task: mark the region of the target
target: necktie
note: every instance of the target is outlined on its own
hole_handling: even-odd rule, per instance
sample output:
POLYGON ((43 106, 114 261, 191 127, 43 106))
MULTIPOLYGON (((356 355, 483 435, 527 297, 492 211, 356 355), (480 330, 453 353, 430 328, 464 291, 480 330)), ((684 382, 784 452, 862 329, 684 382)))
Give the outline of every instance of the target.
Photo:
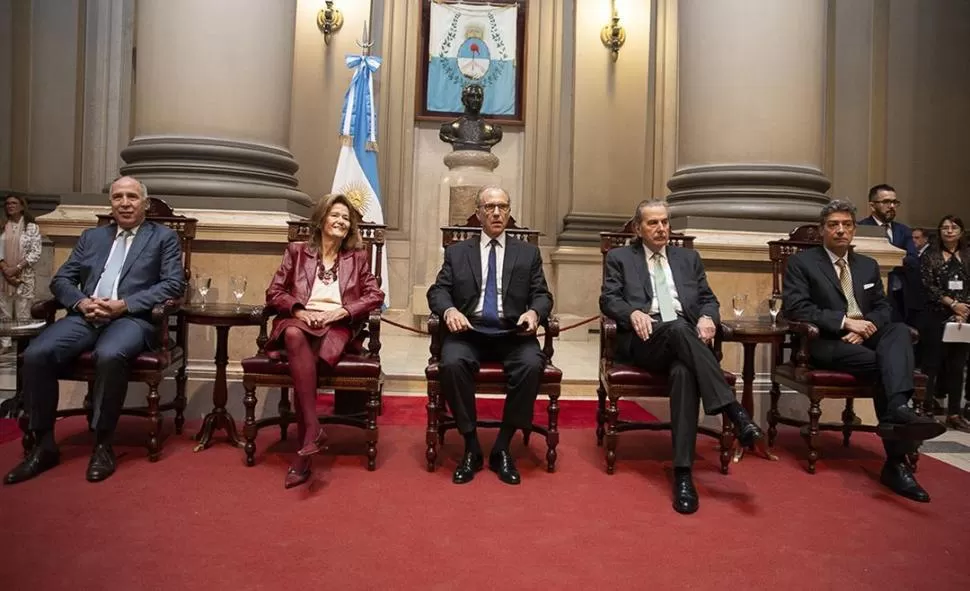
POLYGON ((654 294, 657 300, 662 322, 668 322, 676 319, 676 314, 666 274, 663 265, 663 257, 659 252, 653 254, 652 258, 654 263, 653 273, 656 285, 656 294, 654 294))
POLYGON ((836 264, 839 269, 839 278, 842 291, 847 301, 847 317, 860 320, 863 316, 855 297, 851 276, 844 258, 839 258, 836 264))
POLYGON ((116 238, 117 243, 114 247, 102 274, 94 295, 100 298, 111 298, 114 290, 114 286, 117 280, 123 265, 128 247, 128 238, 132 233, 127 230, 120 232, 116 238))
POLYGON ((497 327, 500 323, 498 313, 497 282, 496 276, 497 272, 496 252, 497 240, 493 239, 489 242, 489 251, 487 269, 487 275, 483 303, 483 308, 482 313, 485 324, 497 327))
POLYGON ((886 223, 885 226, 888 240, 891 244, 893 241, 893 232, 892 228, 891 223, 886 223))

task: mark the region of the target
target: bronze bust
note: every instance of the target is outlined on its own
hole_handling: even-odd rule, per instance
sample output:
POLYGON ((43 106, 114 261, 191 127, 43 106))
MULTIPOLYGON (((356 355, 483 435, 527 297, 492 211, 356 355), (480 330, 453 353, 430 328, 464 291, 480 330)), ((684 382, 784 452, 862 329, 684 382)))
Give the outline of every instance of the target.
POLYGON ((462 90, 462 102, 465 107, 464 114, 456 120, 441 125, 439 134, 439 138, 444 142, 452 144, 454 150, 473 150, 490 152, 492 146, 502 141, 502 130, 500 126, 486 123, 480 114, 484 96, 484 88, 477 84, 470 84, 462 90))

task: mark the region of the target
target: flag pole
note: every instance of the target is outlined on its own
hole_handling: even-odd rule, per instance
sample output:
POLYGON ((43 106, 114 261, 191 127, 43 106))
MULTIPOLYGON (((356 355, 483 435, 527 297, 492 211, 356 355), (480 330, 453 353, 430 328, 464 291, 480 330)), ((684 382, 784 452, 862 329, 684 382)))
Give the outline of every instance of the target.
POLYGON ((375 44, 370 38, 366 19, 363 25, 363 31, 362 36, 360 41, 356 41, 356 43, 361 49, 364 56, 370 56, 371 47, 375 44))

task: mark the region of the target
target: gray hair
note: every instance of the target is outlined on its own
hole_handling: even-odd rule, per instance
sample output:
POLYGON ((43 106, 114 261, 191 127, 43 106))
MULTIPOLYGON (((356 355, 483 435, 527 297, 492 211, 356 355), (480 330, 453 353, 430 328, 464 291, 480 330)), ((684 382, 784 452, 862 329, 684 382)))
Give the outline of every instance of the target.
POLYGON ((146 185, 135 177, 128 175, 122 175, 113 180, 111 184, 112 185, 121 180, 127 178, 134 180, 138 184, 139 192, 143 199, 147 200, 149 198, 149 194, 146 185))
POLYGON ((834 213, 850 213, 855 222, 857 212, 856 207, 849 201, 838 199, 833 199, 822 207, 820 214, 819 223, 823 224, 828 217, 834 213))
POLYGON ((661 198, 649 198, 641 201, 636 207, 634 214, 634 221, 635 225, 639 225, 643 219, 642 209, 649 207, 663 207, 669 216, 670 210, 669 205, 665 199, 661 198))
POLYGON ((485 193, 494 190, 501 191, 507 198, 511 205, 511 197, 508 191, 502 187, 497 185, 487 185, 480 187, 476 195, 476 206, 481 207, 482 203, 482 199, 485 193))

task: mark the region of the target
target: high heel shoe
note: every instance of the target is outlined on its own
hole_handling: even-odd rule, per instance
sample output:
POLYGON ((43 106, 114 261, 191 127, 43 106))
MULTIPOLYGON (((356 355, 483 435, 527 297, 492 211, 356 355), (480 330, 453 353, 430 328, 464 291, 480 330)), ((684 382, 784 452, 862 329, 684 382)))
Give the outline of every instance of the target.
POLYGON ((328 439, 325 431, 321 426, 316 436, 312 442, 303 446, 297 453, 301 457, 309 456, 323 451, 324 447, 323 443, 328 439))
POLYGON ((308 481, 311 474, 310 463, 310 459, 307 458, 301 462, 305 462, 305 468, 301 471, 295 466, 302 460, 297 460, 294 464, 290 466, 284 480, 284 488, 289 489, 303 484, 308 481))

